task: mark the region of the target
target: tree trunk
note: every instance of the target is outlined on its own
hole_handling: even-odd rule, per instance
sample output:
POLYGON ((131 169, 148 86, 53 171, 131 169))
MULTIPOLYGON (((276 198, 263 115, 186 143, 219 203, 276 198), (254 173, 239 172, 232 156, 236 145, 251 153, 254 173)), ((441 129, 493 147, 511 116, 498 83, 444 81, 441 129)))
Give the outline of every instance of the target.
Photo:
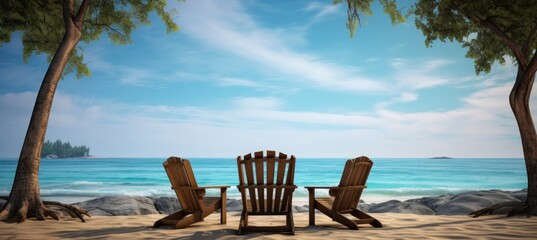
POLYGON ((535 79, 535 72, 530 72, 522 68, 519 63, 519 66, 516 81, 509 98, 511 107, 516 119, 519 129, 521 137, 528 179, 528 188, 526 204, 530 214, 537 215, 537 135, 534 123, 530 112, 529 101, 533 84, 535 79))
POLYGON ((16 219, 20 222, 24 221, 27 217, 35 217, 40 220, 44 220, 48 216, 53 216, 53 212, 48 210, 40 199, 40 194, 38 181, 38 177, 42 147, 45 136, 50 112, 55 92, 65 66, 71 53, 81 36, 80 28, 79 30, 71 20, 70 24, 66 22, 66 31, 62 40, 50 64, 38 93, 24 142, 21 151, 12 188, 8 200, 0 212, 0 219, 16 219))

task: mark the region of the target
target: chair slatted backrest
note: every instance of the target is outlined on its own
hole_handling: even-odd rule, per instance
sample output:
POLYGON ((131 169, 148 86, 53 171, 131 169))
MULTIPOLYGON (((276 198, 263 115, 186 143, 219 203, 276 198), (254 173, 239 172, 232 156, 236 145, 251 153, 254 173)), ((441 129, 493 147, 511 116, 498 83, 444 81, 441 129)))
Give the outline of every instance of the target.
POLYGON ((202 201, 198 200, 198 195, 196 192, 195 187, 198 187, 190 162, 186 159, 182 159, 178 157, 169 157, 163 164, 172 186, 172 189, 175 190, 176 194, 183 209, 188 210, 194 211, 198 211, 202 210, 202 201))
MULTIPOLYGON (((372 167, 373 163, 369 158, 363 156, 351 160, 347 160, 342 176, 339 187, 354 186, 365 186, 367 180, 372 167)), ((337 192, 339 193, 335 197, 334 204, 332 210, 335 211, 347 210, 356 208, 362 193, 364 189, 348 189, 337 192)))
POLYGON ((250 200, 252 212, 263 213, 288 212, 290 209, 293 188, 284 188, 280 186, 294 186, 295 157, 287 158, 286 154, 280 152, 276 158, 276 151, 268 150, 265 157, 263 151, 255 152, 253 157, 251 153, 243 156, 245 157, 238 156, 237 161, 239 177, 239 182, 240 186, 248 185, 248 190, 241 191, 241 196, 244 204, 246 200, 250 200))

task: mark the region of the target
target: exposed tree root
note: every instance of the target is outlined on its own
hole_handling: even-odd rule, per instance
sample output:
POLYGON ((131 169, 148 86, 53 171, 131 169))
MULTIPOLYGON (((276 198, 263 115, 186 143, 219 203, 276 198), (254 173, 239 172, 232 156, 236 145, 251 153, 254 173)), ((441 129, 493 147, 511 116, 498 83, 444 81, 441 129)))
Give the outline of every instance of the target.
POLYGON ((511 208, 511 210, 507 214, 508 217, 512 216, 526 214, 528 217, 533 216, 537 216, 537 212, 531 212, 530 213, 528 204, 525 202, 505 202, 503 203, 499 203, 489 207, 474 212, 467 214, 475 218, 485 215, 493 214, 495 210, 499 210, 499 209, 507 207, 511 208))
MULTIPOLYGON (((36 219, 41 220, 45 220, 47 216, 49 216, 56 220, 60 220, 62 215, 61 212, 68 214, 71 218, 79 218, 83 222, 85 222, 83 215, 91 217, 85 210, 77 206, 75 206, 53 201, 41 201, 45 205, 36 212, 36 219)), ((22 222, 26 220, 27 216, 27 207, 23 206, 14 214, 16 216, 9 216, 11 211, 10 210, 11 206, 7 206, 8 209, 4 209, 0 214, 0 220, 13 219, 15 218, 19 220, 16 222, 22 222)), ((0 196, 0 199, 8 200, 8 197, 4 196, 0 196)))

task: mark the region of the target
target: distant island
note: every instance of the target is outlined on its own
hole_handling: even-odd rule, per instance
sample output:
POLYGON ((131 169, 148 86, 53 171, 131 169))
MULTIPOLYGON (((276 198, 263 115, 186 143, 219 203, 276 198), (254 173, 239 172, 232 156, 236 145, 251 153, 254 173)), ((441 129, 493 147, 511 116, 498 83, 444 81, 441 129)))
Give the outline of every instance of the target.
POLYGON ((453 159, 453 158, 445 156, 442 156, 438 157, 432 157, 429 159, 453 159))
POLYGON ((85 146, 73 146, 68 142, 63 143, 62 141, 58 139, 54 143, 49 140, 46 141, 43 145, 41 157, 50 158, 73 158, 86 157, 90 157, 89 153, 90 149, 85 146))

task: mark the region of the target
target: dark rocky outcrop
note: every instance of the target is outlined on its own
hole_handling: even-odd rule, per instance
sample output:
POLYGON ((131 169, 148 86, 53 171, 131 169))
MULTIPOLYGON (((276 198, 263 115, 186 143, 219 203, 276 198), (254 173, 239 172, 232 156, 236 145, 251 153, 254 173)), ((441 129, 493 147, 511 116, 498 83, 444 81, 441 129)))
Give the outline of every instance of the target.
MULTIPOLYGON (((438 214, 443 215, 455 215, 466 214, 498 203, 512 201, 522 201, 526 199, 527 190, 515 191, 488 190, 486 191, 473 191, 450 195, 444 195, 436 197, 427 197, 412 199, 404 201, 392 200, 386 202, 370 204, 360 201, 358 208, 364 212, 379 213, 389 212, 396 213, 408 213, 430 215, 438 214)), ((182 209, 176 197, 153 197, 131 196, 119 196, 117 197, 104 197, 74 204, 86 210, 92 215, 110 216, 123 215, 164 214, 170 214, 182 209)), ((242 201, 239 199, 227 199, 227 208, 229 212, 238 212, 242 211, 242 201)), ((302 206, 293 206, 293 212, 309 212, 308 205, 302 206)), ((505 213, 510 209, 499 209, 495 213, 505 213)), ((4 203, 0 200, 0 206, 4 203)))

